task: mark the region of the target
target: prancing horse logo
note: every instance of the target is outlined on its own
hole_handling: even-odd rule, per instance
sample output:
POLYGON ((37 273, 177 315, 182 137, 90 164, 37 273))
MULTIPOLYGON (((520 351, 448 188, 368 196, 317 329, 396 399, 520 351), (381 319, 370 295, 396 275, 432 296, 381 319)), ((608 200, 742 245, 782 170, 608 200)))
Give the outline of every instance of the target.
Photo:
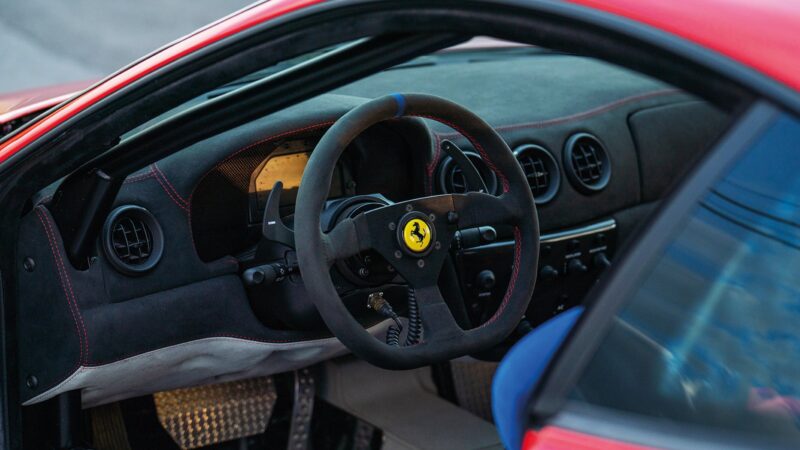
POLYGON ((415 237, 417 239, 418 243, 422 243, 427 235, 427 233, 421 230, 421 227, 419 223, 414 223, 412 228, 411 235, 415 237))
POLYGON ((432 231, 429 224, 425 221, 419 218, 413 218, 406 223, 403 228, 403 242, 408 249, 415 253, 420 253, 424 252, 429 248, 431 241, 431 235, 432 231))

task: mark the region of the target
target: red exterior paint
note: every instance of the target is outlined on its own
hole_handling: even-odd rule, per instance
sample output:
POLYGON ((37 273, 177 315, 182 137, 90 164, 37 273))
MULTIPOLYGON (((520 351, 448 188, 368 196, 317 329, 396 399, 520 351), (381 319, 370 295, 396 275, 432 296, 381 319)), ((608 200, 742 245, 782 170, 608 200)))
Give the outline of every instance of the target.
MULTIPOLYGON (((800 3, 784 0, 694 0, 690 2, 678 2, 670 0, 567 0, 574 3, 625 17, 682 37, 732 58, 800 91, 800 45, 796 31, 800 26, 800 3)), ((103 98, 154 71, 210 44, 282 15, 324 1, 320 0, 272 0, 240 11, 176 42, 101 82, 75 99, 0 145, 0 163, 66 120, 103 98)))
POLYGON ((726 56, 780 81, 796 90, 800 89, 800 2, 789 0, 698 0, 686 1, 664 0, 567 0, 574 3, 628 18, 681 37, 726 56))
POLYGON ((322 0, 273 0, 241 11, 193 34, 155 53, 151 56, 104 80, 75 99, 0 145, 0 163, 66 120, 107 96, 154 71, 187 55, 230 36, 285 14, 324 1, 322 0))
POLYGON ((6 117, 10 117, 10 113, 22 110, 28 111, 17 116, 26 115, 37 110, 41 110, 43 105, 47 105, 46 108, 51 107, 56 105, 55 100, 60 98, 59 103, 82 90, 91 85, 92 81, 80 81, 8 93, 0 94, 0 124, 14 119, 3 119, 6 117))
POLYGON ((538 431, 529 430, 525 435, 522 446, 522 450, 651 450, 653 447, 646 447, 589 435, 557 427, 548 426, 538 431))

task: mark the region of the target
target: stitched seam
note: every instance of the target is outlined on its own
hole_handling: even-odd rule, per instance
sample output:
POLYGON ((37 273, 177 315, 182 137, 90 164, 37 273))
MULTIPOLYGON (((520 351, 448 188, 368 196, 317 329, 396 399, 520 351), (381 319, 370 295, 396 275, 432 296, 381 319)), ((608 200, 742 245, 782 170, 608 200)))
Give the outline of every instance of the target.
POLYGON ((168 178, 163 172, 157 165, 155 162, 151 166, 152 170, 165 182, 167 187, 171 190, 177 200, 185 206, 188 206, 188 202, 182 197, 174 186, 169 180, 168 178))
POLYGON ((486 151, 483 148, 478 141, 458 126, 443 119, 433 116, 419 114, 415 116, 431 119, 442 123, 452 128, 469 140, 479 153, 488 167, 500 177, 504 193, 509 191, 510 187, 508 180, 504 174, 499 170, 493 162, 486 151))
POLYGON ((52 238, 51 242, 53 246, 50 248, 54 250, 58 257, 58 262, 65 277, 67 286, 68 287, 77 318, 83 333, 83 346, 84 346, 82 363, 88 362, 89 356, 89 351, 88 334, 85 326, 77 299, 72 286, 70 277, 60 253, 61 252, 55 251, 55 237, 54 224, 52 223, 48 214, 42 212, 49 231, 52 238))
POLYGON ((239 154, 245 151, 262 144, 291 135, 318 128, 331 125, 336 121, 328 121, 306 126, 296 129, 276 134, 247 145, 231 154, 208 170, 198 181, 194 186, 187 202, 187 213, 190 239, 195 253, 199 255, 197 251, 192 225, 192 204, 194 195, 197 188, 204 180, 207 176, 219 168, 223 164, 230 160, 239 154))
POLYGON ((153 172, 153 168, 151 167, 147 172, 131 177, 126 178, 123 182, 123 184, 134 183, 138 181, 142 181, 155 176, 153 172))
POLYGON ((436 167, 436 163, 440 158, 442 135, 435 134, 435 146, 433 158, 427 168, 428 194, 432 195, 434 190, 434 186, 433 174, 436 167))
MULTIPOLYGON (((587 118, 604 113, 629 103, 656 97, 682 93, 682 91, 675 89, 664 89, 631 96, 591 109, 562 117, 527 123, 512 124, 495 127, 495 131, 508 131, 516 129, 529 128, 544 128, 587 118)), ((441 156, 441 150, 438 144, 433 160, 429 164, 427 168, 428 174, 431 184, 434 171, 438 163, 441 156)), ((459 133, 442 133, 436 135, 439 142, 443 138, 458 136, 459 133)))
POLYGON ((57 249, 55 237, 48 216, 39 208, 36 209, 37 216, 47 236, 61 286, 65 296, 68 302, 68 306, 71 313, 79 340, 80 357, 77 366, 79 366, 88 360, 88 340, 86 330, 69 277, 60 254, 57 249))
POLYGON ((168 186, 168 180, 162 179, 163 175, 154 163, 151 167, 154 171, 156 175, 155 177, 158 182, 164 191, 176 206, 185 211, 188 212, 188 207, 185 202, 177 193, 172 191, 168 186))
POLYGON ((519 273, 521 254, 521 233, 519 227, 515 225, 514 230, 515 247, 514 250, 514 259, 512 275, 506 292, 502 301, 494 315, 481 326, 485 326, 495 321, 502 313, 506 307, 513 293, 519 273))

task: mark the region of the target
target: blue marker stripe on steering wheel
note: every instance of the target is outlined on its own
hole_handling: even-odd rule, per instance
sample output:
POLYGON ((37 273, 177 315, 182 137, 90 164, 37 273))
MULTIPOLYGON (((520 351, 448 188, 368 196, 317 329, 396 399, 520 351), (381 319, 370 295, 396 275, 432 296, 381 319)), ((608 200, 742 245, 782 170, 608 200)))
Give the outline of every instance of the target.
POLYGON ((404 115, 406 106, 406 99, 402 94, 396 93, 391 94, 397 104, 397 112, 394 117, 401 117, 404 115))

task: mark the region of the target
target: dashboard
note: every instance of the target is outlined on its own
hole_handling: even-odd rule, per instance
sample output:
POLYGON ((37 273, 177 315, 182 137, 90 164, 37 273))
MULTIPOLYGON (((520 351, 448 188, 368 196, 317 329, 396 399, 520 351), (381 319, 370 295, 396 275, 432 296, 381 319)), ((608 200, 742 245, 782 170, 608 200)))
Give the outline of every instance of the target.
MULTIPOLYGON (((306 366, 344 352, 344 347, 326 331, 304 289, 293 250, 283 242, 265 242, 263 231, 265 209, 276 182, 283 182, 278 219, 291 229, 297 189, 309 156, 325 131, 346 112, 369 99, 392 92, 422 92, 438 95, 462 104, 491 124, 514 151, 536 200, 542 237, 539 267, 524 268, 540 274, 527 317, 527 326, 533 326, 581 301, 638 226, 711 142, 726 128, 728 116, 703 101, 648 78, 591 59, 544 54, 513 62, 494 60, 408 67, 384 72, 193 145, 127 177, 89 269, 80 271, 57 263, 65 253, 53 231, 45 197, 24 220, 17 251, 38 261, 36 275, 20 270, 20 298, 37 299, 20 306, 21 372, 37 375, 37 388, 22 387, 24 403, 36 403, 70 389, 83 389, 85 406, 182 386, 268 374, 306 366), (242 274, 268 261, 278 281, 266 287, 251 283, 242 274), (25 333, 34 326, 51 333, 25 333)), ((351 143, 340 159, 330 188, 323 225, 328 227, 367 208, 431 194, 464 192, 469 186, 460 167, 442 151, 442 141, 450 140, 462 147, 490 189, 498 189, 495 177, 467 140, 446 125, 428 119, 399 118, 372 126, 351 143)), ((440 281, 454 287, 443 292, 458 321, 468 328, 496 311, 509 279, 512 249, 511 231, 500 226, 460 230, 452 248, 452 265, 440 281)), ((390 300, 406 293, 386 262, 366 253, 333 268, 334 284, 362 324, 377 334, 385 331, 384 321, 364 308, 366 295, 380 288, 390 300)), ((500 348, 479 357, 496 358, 505 350, 500 348)))

